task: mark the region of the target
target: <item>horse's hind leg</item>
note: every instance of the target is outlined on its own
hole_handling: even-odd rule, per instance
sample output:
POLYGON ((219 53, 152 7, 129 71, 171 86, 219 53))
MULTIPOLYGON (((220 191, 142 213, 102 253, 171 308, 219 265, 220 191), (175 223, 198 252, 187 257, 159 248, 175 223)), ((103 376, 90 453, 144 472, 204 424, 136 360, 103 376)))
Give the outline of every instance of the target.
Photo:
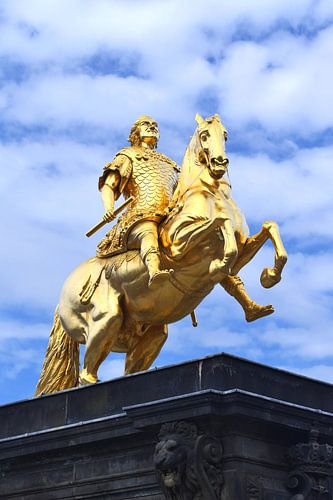
POLYGON ((59 317, 62 325, 66 332, 75 340, 81 344, 85 344, 86 342, 88 327, 85 317, 85 315, 78 307, 73 306, 73 304, 69 301, 64 300, 61 298, 59 305, 59 317))
POLYGON ((138 336, 136 341, 132 347, 127 353, 125 367, 125 375, 149 369, 152 364, 157 357, 168 336, 168 332, 167 325, 154 325, 149 328, 143 336, 138 336))
POLYGON ((90 322, 85 354, 84 359, 83 369, 80 374, 80 382, 84 384, 87 383, 93 383, 97 381, 97 373, 100 365, 111 351, 113 345, 116 340, 123 321, 123 316, 119 301, 119 294, 113 290, 109 290, 107 294, 99 293, 94 297, 94 307, 92 311, 92 316, 90 322))

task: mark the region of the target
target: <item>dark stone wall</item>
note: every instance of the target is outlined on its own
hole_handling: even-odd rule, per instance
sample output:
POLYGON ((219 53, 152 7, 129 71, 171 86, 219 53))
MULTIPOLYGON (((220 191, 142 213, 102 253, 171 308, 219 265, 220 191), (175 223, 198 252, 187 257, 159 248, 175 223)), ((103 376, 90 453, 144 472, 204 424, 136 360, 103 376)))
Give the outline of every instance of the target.
POLYGON ((0 498, 26 500, 71 499, 110 499, 241 500, 332 499, 333 389, 331 385, 275 369, 225 354, 210 357, 89 386, 0 407, 0 498))

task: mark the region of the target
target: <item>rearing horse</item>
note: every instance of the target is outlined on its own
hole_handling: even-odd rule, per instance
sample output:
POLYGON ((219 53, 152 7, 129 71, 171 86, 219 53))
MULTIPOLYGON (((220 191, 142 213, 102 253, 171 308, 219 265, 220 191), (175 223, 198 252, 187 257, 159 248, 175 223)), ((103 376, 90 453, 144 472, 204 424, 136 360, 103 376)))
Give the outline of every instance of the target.
MULTIPOLYGON (((81 384, 97 382, 98 368, 110 352, 126 352, 125 375, 148 369, 155 360, 167 338, 167 325, 177 321, 192 312, 218 282, 231 294, 233 280, 239 279, 236 275, 242 267, 248 263, 269 238, 275 247, 275 263, 273 268, 265 268, 261 275, 261 284, 267 288, 279 282, 287 257, 276 222, 265 222, 258 234, 250 237, 244 217, 232 199, 229 184, 224 178, 228 165, 225 149, 226 131, 218 116, 214 116, 205 120, 197 115, 198 126, 186 151, 178 184, 167 218, 160 226, 160 241, 163 267, 175 269, 169 279, 156 290, 149 289, 147 268, 142 261, 138 251, 134 250, 104 259, 94 257, 79 265, 70 275, 64 284, 36 394, 55 392, 78 385, 79 343, 86 345, 83 367, 80 374, 81 384)), ((272 306, 257 306, 254 316, 246 317, 249 321, 273 312, 272 306)))

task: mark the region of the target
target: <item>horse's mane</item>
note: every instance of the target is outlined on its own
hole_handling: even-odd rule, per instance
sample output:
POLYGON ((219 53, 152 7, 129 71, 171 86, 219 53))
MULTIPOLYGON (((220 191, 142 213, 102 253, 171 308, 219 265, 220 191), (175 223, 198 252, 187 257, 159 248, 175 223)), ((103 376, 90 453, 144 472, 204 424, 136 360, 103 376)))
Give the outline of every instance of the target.
POLYGON ((182 166, 180 175, 178 181, 177 189, 175 193, 177 200, 172 200, 175 202, 186 192, 193 182, 200 174, 202 169, 202 165, 199 160, 198 155, 201 148, 198 131, 199 127, 198 126, 193 135, 187 148, 182 162, 182 166))

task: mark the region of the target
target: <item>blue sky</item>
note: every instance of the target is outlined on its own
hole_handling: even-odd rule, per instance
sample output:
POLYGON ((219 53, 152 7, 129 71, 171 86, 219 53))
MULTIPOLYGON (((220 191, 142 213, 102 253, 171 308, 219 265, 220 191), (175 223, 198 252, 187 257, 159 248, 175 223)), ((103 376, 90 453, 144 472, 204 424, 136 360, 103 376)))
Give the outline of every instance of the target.
MULTIPOLYGON (((228 150, 234 197, 246 215, 252 233, 256 232, 264 220, 275 219, 279 224, 290 257, 281 283, 272 290, 263 290, 258 282, 262 268, 272 263, 273 251, 269 244, 241 274, 250 293, 260 303, 273 303, 276 314, 252 324, 246 323, 239 305, 221 289, 216 289, 197 310, 199 327, 192 330, 189 317, 170 327, 170 338, 155 365, 163 365, 223 351, 333 382, 332 246, 333 86, 333 4, 328 0, 271 0, 263 1, 189 0, 143 1, 125 0, 1 0, 0 7, 0 114, 1 221, 0 358, 1 365, 0 404, 31 396, 38 378, 61 286, 69 272, 79 263, 94 254, 99 235, 89 240, 83 235, 102 215, 102 205, 96 182, 101 169, 125 143, 132 122, 144 112, 159 120, 161 135, 159 149, 180 163, 194 126, 195 112, 207 115, 218 112, 229 132, 228 150)), ((111 355, 100 370, 104 380, 122 373, 123 356, 111 355)))

